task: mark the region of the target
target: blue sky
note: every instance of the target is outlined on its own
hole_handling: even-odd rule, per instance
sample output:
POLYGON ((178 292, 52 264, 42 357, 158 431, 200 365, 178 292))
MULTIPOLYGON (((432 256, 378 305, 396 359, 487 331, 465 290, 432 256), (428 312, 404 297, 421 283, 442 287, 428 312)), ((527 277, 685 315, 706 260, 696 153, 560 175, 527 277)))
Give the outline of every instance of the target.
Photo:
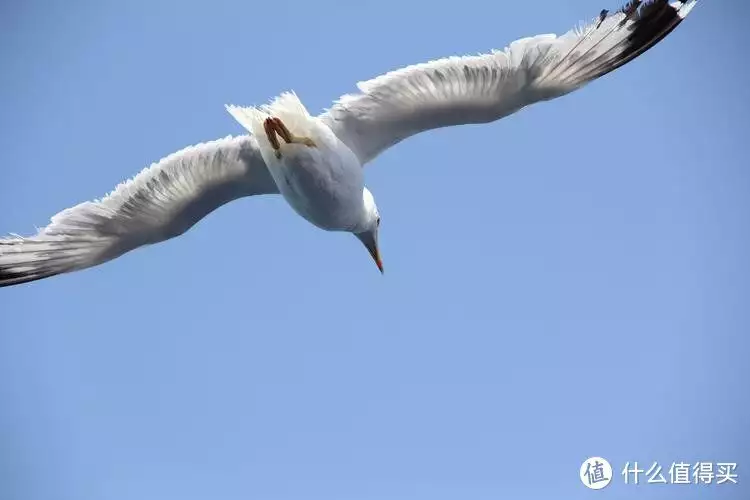
MULTIPOLYGON (((388 500, 613 498, 738 499, 750 492, 749 379, 750 214, 747 139, 750 92, 743 24, 750 14, 747 2, 702 2, 676 32, 642 58, 572 95, 530 108, 498 123, 428 132, 387 151, 365 172, 383 217, 381 242, 386 274, 381 276, 360 244, 350 235, 324 233, 302 220, 279 198, 243 199, 216 211, 181 238, 133 253, 98 268, 0 291, 0 498, 11 500, 247 500, 388 500), (739 486, 625 486, 619 476, 605 491, 588 491, 577 478, 581 461, 593 455, 608 458, 618 472, 625 462, 738 462, 739 486)), ((152 1, 27 2, 0 3, 0 233, 30 233, 61 209, 101 195, 148 164, 186 145, 242 132, 222 105, 260 103, 291 88, 316 112, 363 79, 406 64, 502 47, 521 36, 564 31, 608 6, 592 0, 513 2, 473 0, 451 3, 391 0, 346 2, 152 1)))

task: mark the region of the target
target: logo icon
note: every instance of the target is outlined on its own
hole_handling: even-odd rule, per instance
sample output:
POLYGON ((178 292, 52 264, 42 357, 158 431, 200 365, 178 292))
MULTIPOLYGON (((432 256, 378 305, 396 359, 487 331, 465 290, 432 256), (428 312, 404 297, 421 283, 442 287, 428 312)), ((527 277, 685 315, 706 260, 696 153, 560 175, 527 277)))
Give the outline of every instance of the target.
POLYGON ((605 459, 601 457, 592 457, 584 461, 580 468, 579 475, 582 482, 585 486, 591 489, 598 490, 607 486, 612 481, 612 468, 609 462, 605 459))

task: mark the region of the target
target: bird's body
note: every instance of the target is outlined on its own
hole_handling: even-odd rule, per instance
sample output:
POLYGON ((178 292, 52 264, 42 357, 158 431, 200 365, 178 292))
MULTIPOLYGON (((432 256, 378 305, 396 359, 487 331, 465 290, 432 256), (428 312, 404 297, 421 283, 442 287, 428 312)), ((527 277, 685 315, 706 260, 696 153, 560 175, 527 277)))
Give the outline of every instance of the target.
POLYGON ((631 61, 667 36, 690 12, 698 0, 635 0, 614 14, 604 11, 589 24, 560 36, 543 35, 517 40, 504 50, 477 56, 449 58, 399 69, 358 85, 360 93, 344 96, 320 116, 311 116, 294 93, 285 93, 261 108, 226 107, 249 134, 200 144, 172 154, 122 184, 104 198, 71 207, 52 217, 51 223, 33 236, 0 238, 0 288, 99 265, 136 248, 179 236, 220 205, 245 196, 281 193, 297 213, 323 230, 352 232, 362 241, 382 271, 377 238, 381 219, 372 194, 364 186, 363 166, 384 150, 419 132, 442 127, 495 121, 532 104, 565 95, 631 61))
POLYGON ((280 192, 293 209, 301 216, 319 228, 335 231, 352 231, 360 228, 364 220, 363 205, 364 173, 359 160, 322 120, 309 114, 297 96, 292 93, 284 93, 262 109, 227 106, 228 110, 242 126, 260 140, 260 150, 264 161, 280 192), (265 120, 277 116, 293 136, 311 139, 313 146, 297 143, 286 143, 279 141, 278 157, 264 128, 265 120))

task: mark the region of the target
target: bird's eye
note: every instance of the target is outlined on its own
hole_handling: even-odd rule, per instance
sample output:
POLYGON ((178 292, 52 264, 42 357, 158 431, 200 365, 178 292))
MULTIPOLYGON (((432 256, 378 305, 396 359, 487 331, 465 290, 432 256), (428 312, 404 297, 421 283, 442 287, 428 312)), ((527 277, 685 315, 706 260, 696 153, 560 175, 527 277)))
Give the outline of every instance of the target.
POLYGON ((376 222, 378 227, 380 226, 381 219, 382 218, 378 217, 376 222))

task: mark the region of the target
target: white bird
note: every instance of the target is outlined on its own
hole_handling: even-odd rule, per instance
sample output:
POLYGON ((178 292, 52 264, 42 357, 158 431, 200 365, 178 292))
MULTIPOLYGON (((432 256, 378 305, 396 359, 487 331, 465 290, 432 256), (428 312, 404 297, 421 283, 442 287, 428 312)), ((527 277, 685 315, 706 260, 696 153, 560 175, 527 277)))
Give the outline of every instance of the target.
POLYGON ((257 108, 227 106, 227 110, 250 134, 195 145, 170 155, 120 185, 106 197, 69 208, 52 217, 50 224, 29 238, 14 235, 0 240, 0 287, 24 283, 101 264, 134 249, 181 235, 206 215, 229 201, 246 196, 280 193, 300 216, 324 230, 352 232, 365 245, 382 273, 383 268, 378 247, 378 232, 381 219, 373 196, 364 185, 363 166, 387 148, 419 132, 447 126, 493 122, 531 104, 563 96, 608 73, 642 54, 672 31, 690 12, 698 0, 634 0, 613 14, 605 10, 591 22, 561 36, 543 35, 517 40, 504 50, 477 56, 451 57, 400 69, 358 84, 359 93, 342 97, 320 116, 312 117, 294 93, 284 93, 268 104, 257 108))

